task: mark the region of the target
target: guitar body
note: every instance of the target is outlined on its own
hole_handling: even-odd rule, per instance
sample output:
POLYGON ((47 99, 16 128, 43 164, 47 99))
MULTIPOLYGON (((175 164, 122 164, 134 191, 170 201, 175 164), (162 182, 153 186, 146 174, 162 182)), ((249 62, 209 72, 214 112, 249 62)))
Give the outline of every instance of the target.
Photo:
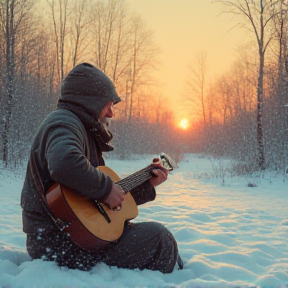
MULTIPOLYGON (((125 194, 124 200, 120 211, 113 211, 104 204, 101 205, 112 222, 109 223, 99 210, 94 201, 88 199, 78 194, 71 189, 56 183, 48 191, 46 195, 46 199, 54 217, 61 224, 61 221, 66 224, 63 229, 68 232, 72 241, 82 248, 91 251, 96 251, 104 247, 111 242, 119 239, 123 232, 125 221, 135 218, 138 214, 138 208, 133 197, 129 192, 125 194)), ((110 177, 111 177, 114 182, 121 180, 116 173, 111 169, 105 166, 99 166, 99 170, 110 177)))

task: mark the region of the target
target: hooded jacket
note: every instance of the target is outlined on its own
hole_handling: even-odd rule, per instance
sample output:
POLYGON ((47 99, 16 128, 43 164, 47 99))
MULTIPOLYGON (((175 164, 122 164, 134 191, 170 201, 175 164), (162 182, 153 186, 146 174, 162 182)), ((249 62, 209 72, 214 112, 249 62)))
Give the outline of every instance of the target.
MULTIPOLYGON (((102 155, 103 145, 99 145, 102 138, 96 133, 97 137, 94 137, 87 124, 83 122, 81 115, 85 114, 91 123, 94 122, 105 132, 104 126, 97 121, 103 107, 109 102, 117 103, 121 101, 112 82, 102 71, 87 63, 83 63, 71 70, 64 80, 61 89, 60 102, 68 105, 66 109, 61 106, 47 116, 39 128, 32 144, 27 170, 21 197, 21 205, 24 212, 24 216, 37 214, 37 218, 47 219, 47 205, 45 199, 45 193, 55 182, 68 187, 87 198, 100 200, 106 198, 111 190, 113 181, 98 169, 97 166, 105 164, 102 155), (69 107, 76 109, 80 108, 81 113, 75 113, 69 107)), ((155 199, 155 189, 147 182, 142 188, 135 192, 135 198, 137 205, 155 199), (144 189, 150 191, 143 199, 144 189)), ((30 234, 37 229, 30 222, 33 217, 23 217, 23 231, 30 234)))

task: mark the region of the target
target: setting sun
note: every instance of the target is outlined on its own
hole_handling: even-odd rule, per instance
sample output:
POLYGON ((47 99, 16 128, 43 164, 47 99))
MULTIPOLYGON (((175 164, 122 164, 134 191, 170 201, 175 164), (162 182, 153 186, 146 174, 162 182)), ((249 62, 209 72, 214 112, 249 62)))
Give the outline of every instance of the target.
POLYGON ((181 120, 179 124, 180 127, 185 130, 187 129, 189 125, 188 120, 184 118, 184 119, 181 120))

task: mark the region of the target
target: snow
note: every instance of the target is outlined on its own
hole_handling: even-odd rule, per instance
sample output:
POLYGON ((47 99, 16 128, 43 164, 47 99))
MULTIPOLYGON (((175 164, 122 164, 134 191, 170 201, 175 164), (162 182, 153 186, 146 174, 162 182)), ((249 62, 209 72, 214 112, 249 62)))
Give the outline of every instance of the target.
MULTIPOLYGON (((0 287, 6 288, 27 287, 31 288, 36 287, 102 287, 195 287, 199 288, 252 287, 288 287, 288 175, 284 173, 277 174, 268 171, 242 177, 232 176, 225 171, 217 176, 217 166, 221 171, 224 162, 220 162, 196 155, 185 155, 178 168, 171 173, 167 181, 157 188, 157 200, 139 207, 139 216, 133 221, 158 221, 167 226, 175 236, 185 266, 183 270, 176 269, 170 274, 163 274, 157 271, 120 269, 100 263, 89 272, 59 268, 54 262, 45 262, 41 260, 31 261, 25 249, 25 235, 22 231, 20 196, 25 171, 0 169, 0 218, 0 287)), ((154 155, 150 155, 135 160, 123 161, 108 158, 105 163, 114 170, 121 178, 141 169, 148 165, 154 155)))

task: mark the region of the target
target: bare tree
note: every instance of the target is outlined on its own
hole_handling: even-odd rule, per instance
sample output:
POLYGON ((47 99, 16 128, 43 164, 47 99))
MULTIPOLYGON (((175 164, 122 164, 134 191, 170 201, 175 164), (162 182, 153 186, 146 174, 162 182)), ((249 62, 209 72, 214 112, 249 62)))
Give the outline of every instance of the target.
POLYGON ((288 100, 287 96, 288 84, 288 5, 287 1, 281 0, 275 8, 279 11, 273 19, 274 23, 274 28, 276 32, 276 39, 277 43, 276 43, 278 50, 278 82, 277 89, 278 87, 277 96, 278 104, 282 106, 283 105, 287 104, 288 100))
POLYGON ((106 1, 97 1, 91 6, 92 35, 94 59, 95 65, 109 75, 122 95, 124 94, 124 102, 123 109, 120 113, 130 121, 134 116, 139 115, 141 107, 138 106, 140 99, 136 94, 137 89, 141 90, 144 85, 148 86, 153 83, 149 77, 149 71, 153 70, 156 64, 157 50, 155 43, 153 41, 153 33, 147 29, 141 18, 130 13, 124 0, 110 0, 106 1))
POLYGON ((233 106, 233 91, 231 87, 231 81, 229 77, 225 75, 222 75, 218 80, 216 85, 217 93, 217 102, 214 104, 217 108, 219 115, 221 115, 222 122, 224 126, 229 122, 230 122, 234 115, 233 106))
POLYGON ((69 60, 71 60, 71 68, 75 66, 83 55, 87 49, 89 40, 88 31, 89 33, 89 24, 91 24, 91 21, 88 16, 89 15, 88 11, 91 6, 91 0, 72 0, 71 3, 71 13, 69 22, 71 27, 70 28, 70 47, 70 51, 69 60))
POLYGON ((67 33, 68 2, 68 0, 58 0, 58 6, 55 2, 55 0, 46 0, 51 10, 52 16, 53 25, 54 33, 55 47, 56 55, 55 55, 57 66, 56 64, 58 79, 58 84, 64 78, 65 70, 64 72, 65 42, 68 31, 67 33))
POLYGON ((205 96, 207 69, 207 54, 205 51, 201 51, 196 57, 194 62, 189 65, 190 76, 187 82, 188 89, 188 95, 189 96, 185 95, 185 102, 192 103, 193 106, 198 105, 201 112, 204 128, 207 124, 206 94, 205 96))
POLYGON ((117 27, 117 21, 118 11, 120 7, 117 0, 110 0, 106 1, 98 1, 92 6, 91 11, 91 17, 94 19, 93 24, 93 37, 95 41, 95 48, 94 52, 96 57, 95 58, 97 67, 107 73, 107 70, 110 64, 110 55, 114 40, 117 27))
POLYGON ((5 62, 5 92, 2 99, 1 105, 4 113, 3 120, 2 140, 3 148, 2 155, 5 165, 8 165, 8 137, 10 128, 10 124, 15 98, 15 77, 17 66, 17 60, 16 49, 18 41, 21 41, 17 37, 22 24, 25 20, 29 18, 29 13, 33 5, 33 1, 27 1, 23 0, 19 1, 13 0, 6 0, 0 2, 0 18, 2 39, 3 39, 5 44, 4 48, 5 62))
POLYGON ((129 13, 125 0, 109 0, 107 1, 98 1, 92 2, 90 9, 91 32, 90 33, 90 46, 93 56, 93 61, 99 69, 103 70, 107 74, 108 74, 117 87, 120 95, 124 95, 123 100, 125 104, 117 111, 123 116, 128 114, 128 98, 130 94, 131 81, 130 78, 130 60, 131 40, 129 13))
POLYGON ((144 86, 155 85, 155 79, 151 81, 150 72, 157 67, 156 57, 159 51, 157 47, 153 41, 153 33, 145 27, 145 24, 139 16, 135 16, 132 18, 131 29, 131 42, 132 42, 130 54, 130 65, 129 69, 130 75, 130 79, 131 83, 129 92, 130 96, 129 112, 128 117, 129 123, 132 119, 133 115, 133 108, 135 103, 137 103, 135 100, 135 93, 144 86))
POLYGON ((238 50, 238 59, 232 64, 229 72, 231 76, 231 88, 233 91, 234 96, 235 116, 242 114, 246 114, 247 112, 254 111, 257 103, 257 64, 255 61, 254 52, 250 50, 247 44, 245 46, 241 46, 238 50))
POLYGON ((226 12, 239 16, 244 17, 245 21, 239 25, 251 32, 255 35, 258 47, 259 62, 258 73, 257 98, 257 130, 258 156, 258 162, 260 169, 264 170, 266 166, 264 152, 263 129, 263 104, 264 90, 263 85, 264 71, 265 53, 267 48, 274 36, 273 30, 270 30, 268 25, 278 13, 274 9, 274 5, 280 0, 273 0, 269 1, 261 0, 256 1, 246 0, 237 0, 233 1, 229 0, 219 0, 222 4, 226 5, 227 8, 226 12))

